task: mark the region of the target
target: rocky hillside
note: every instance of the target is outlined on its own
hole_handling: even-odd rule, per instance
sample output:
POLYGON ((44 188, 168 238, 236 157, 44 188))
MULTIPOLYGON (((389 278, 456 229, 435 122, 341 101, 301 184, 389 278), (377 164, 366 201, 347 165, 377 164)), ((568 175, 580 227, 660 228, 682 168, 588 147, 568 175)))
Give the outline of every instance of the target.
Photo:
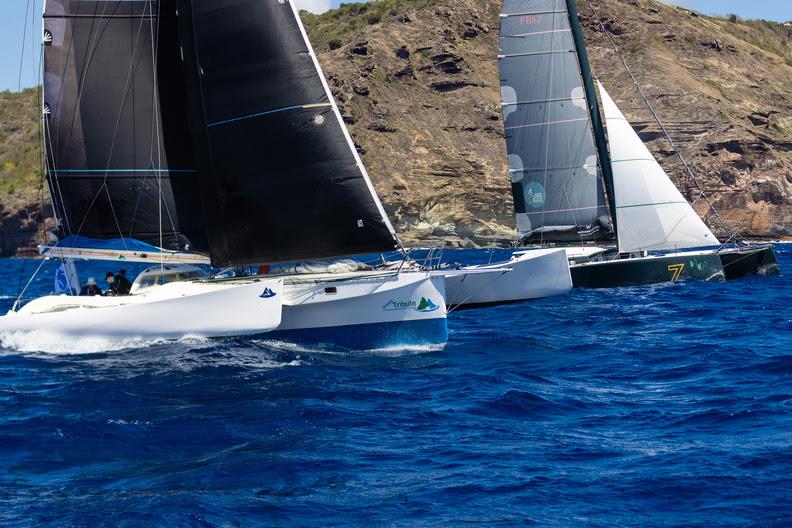
MULTIPOLYGON (((304 18, 332 87, 377 188, 407 244, 484 244, 508 241, 513 237, 513 223, 499 102, 497 44, 499 2, 475 0, 385 0, 369 4, 352 4, 319 16, 304 13, 304 18)), ((753 238, 792 237, 792 27, 760 21, 716 19, 651 0, 591 0, 624 58, 729 226, 753 238)), ((587 0, 577 1, 593 69, 670 173, 686 188, 681 165, 633 87, 619 59, 601 31, 587 0)), ((708 210, 700 200, 696 205, 704 215, 708 210)))
POLYGON ((38 114, 38 91, 33 87, 20 92, 0 92, 0 254, 5 255, 30 252, 31 247, 42 240, 45 217, 49 216, 50 210, 46 203, 46 192, 43 183, 38 114))
MULTIPOLYGON (((515 236, 499 101, 497 43, 500 2, 476 0, 382 0, 367 4, 348 4, 322 15, 301 14, 331 86, 375 184, 406 245, 439 244, 461 245, 507 243, 515 236)), ((711 18, 652 0, 590 0, 636 77, 729 226, 752 238, 792 238, 792 27, 772 23, 711 18)), ((29 229, 41 219, 39 204, 40 178, 32 161, 37 154, 36 105, 32 92, 0 95, 0 214, 5 216, 0 231, 29 229)), ((680 164, 628 79, 619 59, 601 31, 587 0, 578 0, 579 12, 586 36, 593 69, 661 161, 684 189, 686 182, 680 164)))

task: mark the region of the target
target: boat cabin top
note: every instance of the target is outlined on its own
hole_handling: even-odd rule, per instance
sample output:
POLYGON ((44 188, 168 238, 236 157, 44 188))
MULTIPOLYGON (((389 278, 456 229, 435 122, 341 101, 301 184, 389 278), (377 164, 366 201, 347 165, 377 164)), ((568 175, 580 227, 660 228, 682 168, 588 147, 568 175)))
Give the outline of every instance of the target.
POLYGON ((134 281, 129 294, 137 294, 155 286, 176 282, 208 278, 209 274, 204 270, 198 267, 189 265, 171 265, 159 266, 159 265, 148 268, 139 274, 134 281))

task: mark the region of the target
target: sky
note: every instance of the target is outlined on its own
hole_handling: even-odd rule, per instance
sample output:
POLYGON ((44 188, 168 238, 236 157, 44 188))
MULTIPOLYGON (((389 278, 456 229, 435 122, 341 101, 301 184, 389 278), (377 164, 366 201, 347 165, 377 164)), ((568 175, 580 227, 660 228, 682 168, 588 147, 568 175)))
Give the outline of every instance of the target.
MULTIPOLYGON (((22 65, 21 87, 36 85, 38 79, 39 63, 38 51, 40 47, 42 0, 0 0, 0 69, 0 90, 17 90, 20 85, 20 61, 22 65), (24 54, 22 47, 23 35, 25 43, 24 54)), ((668 3, 684 6, 706 14, 721 15, 734 13, 743 18, 762 18, 781 22, 792 20, 792 0, 662 0, 668 3)), ((342 0, 294 0, 298 8, 318 13, 338 6, 342 0)))

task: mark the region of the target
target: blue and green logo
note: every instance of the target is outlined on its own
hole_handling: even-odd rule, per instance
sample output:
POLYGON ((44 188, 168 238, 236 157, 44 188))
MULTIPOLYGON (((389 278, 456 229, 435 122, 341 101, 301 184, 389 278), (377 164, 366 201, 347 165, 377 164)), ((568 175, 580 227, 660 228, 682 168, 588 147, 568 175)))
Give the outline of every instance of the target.
POLYGON ((269 288, 266 288, 260 296, 260 298, 267 299, 275 297, 278 294, 274 292, 269 288))
POLYGON ((423 298, 423 296, 421 300, 416 309, 416 311, 423 312, 432 312, 438 310, 439 306, 433 303, 431 299, 423 298))
POLYGON ((540 208, 545 204, 546 198, 545 189, 540 183, 533 181, 524 184, 524 192, 525 202, 527 206, 535 209, 540 208))

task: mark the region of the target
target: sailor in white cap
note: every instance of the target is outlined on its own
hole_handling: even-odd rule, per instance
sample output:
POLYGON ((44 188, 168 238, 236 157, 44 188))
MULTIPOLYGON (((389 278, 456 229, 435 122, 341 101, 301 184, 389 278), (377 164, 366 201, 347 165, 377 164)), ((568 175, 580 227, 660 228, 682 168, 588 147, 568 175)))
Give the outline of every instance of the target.
POLYGON ((103 294, 102 290, 98 287, 96 281, 94 277, 89 277, 86 282, 86 285, 82 289, 80 295, 83 296, 94 296, 103 294))

